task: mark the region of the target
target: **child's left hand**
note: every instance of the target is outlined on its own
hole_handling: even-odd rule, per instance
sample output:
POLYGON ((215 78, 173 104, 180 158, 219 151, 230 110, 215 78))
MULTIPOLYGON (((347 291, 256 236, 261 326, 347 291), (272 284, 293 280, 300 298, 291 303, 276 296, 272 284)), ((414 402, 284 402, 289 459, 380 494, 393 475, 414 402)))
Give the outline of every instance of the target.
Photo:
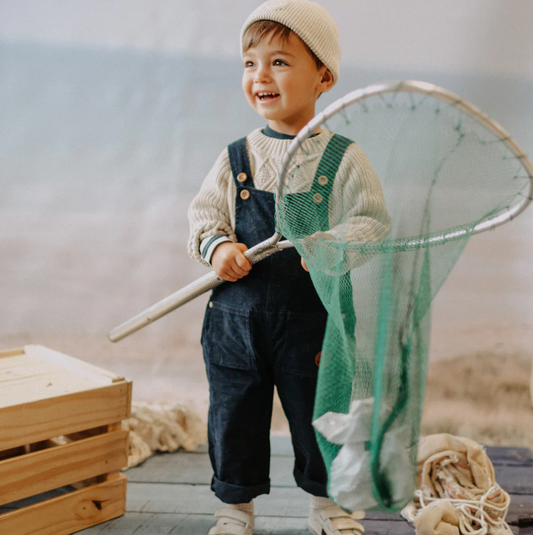
MULTIPOLYGON (((315 233, 311 235, 306 237, 306 240, 314 240, 321 239, 327 241, 334 241, 335 239, 332 235, 326 232, 315 232, 315 233)), ((304 270, 305 270, 309 273, 309 269, 303 257, 301 257, 301 264, 304 270)), ((311 242, 308 242, 308 246, 309 244, 311 242)))

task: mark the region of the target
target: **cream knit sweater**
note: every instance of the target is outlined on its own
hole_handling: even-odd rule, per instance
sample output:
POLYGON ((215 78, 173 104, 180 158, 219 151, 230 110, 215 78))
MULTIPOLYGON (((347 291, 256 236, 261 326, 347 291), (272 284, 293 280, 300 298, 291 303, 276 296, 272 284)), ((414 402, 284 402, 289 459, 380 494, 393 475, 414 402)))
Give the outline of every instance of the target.
MULTIPOLYGON (((390 218, 386 208, 379 179, 361 148, 353 142, 347 149, 334 182, 329 203, 330 234, 338 240, 375 241, 385 238, 390 228, 390 218)), ((204 181, 198 194, 193 200, 189 208, 190 235, 188 245, 188 252, 191 257, 208 266, 214 249, 224 241, 237 241, 235 233, 235 207, 236 189, 230 166, 227 147, 220 155, 204 181)), ((282 158, 291 143, 291 139, 280 139, 266 136, 260 127, 247 136, 247 147, 254 184, 257 189, 274 192, 276 188, 277 171, 282 158)), ((301 170, 292 177, 289 185, 291 193, 309 191, 322 155, 333 133, 324 129, 320 134, 306 140, 299 152, 293 160, 292 169, 298 164, 301 170)), ((291 177, 291 167, 287 175, 291 177)))

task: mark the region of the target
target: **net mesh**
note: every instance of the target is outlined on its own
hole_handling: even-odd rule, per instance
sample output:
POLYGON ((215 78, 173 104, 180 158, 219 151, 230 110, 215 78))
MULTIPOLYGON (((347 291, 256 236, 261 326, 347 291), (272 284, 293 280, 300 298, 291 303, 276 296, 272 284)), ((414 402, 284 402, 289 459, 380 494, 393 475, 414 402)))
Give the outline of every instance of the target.
POLYGON ((293 243, 309 267, 311 277, 329 315, 320 364, 314 419, 319 443, 329 474, 328 492, 333 500, 347 510, 397 510, 411 499, 415 486, 417 449, 426 378, 430 331, 430 304, 464 248, 476 224, 518 202, 528 192, 529 178, 521 162, 498 136, 460 108, 429 94, 398 92, 371 96, 349 106, 321 126, 337 134, 320 163, 303 142, 291 161, 277 199, 277 223, 279 232, 293 243), (352 208, 360 203, 361 189, 349 184, 355 178, 342 176, 342 163, 350 139, 361 147, 379 177, 392 226, 385 238, 367 242, 363 230, 369 221, 358 219, 352 208))

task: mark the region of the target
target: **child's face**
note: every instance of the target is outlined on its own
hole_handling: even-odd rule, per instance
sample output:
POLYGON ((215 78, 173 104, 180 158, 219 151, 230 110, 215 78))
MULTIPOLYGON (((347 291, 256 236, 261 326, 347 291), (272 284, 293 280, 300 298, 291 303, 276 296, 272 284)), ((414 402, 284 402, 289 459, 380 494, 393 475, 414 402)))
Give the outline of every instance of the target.
POLYGON ((314 60, 299 37, 291 33, 288 42, 284 42, 277 36, 266 36, 258 45, 247 50, 244 54, 244 69, 242 85, 247 101, 257 113, 269 121, 271 128, 284 133, 295 134, 314 116, 315 103, 320 92, 326 91, 332 85, 332 77, 325 67, 318 69, 314 60))

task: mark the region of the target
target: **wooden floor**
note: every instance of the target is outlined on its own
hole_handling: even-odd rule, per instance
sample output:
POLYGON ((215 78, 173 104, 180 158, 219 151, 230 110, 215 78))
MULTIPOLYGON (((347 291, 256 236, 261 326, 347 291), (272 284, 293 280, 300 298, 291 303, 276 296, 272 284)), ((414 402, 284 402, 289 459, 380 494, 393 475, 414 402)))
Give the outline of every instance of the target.
MULTIPOLYGON (((84 531, 88 535, 111 533, 123 535, 166 534, 205 535, 213 524, 213 512, 220 504, 208 487, 212 474, 207 453, 204 447, 200 452, 156 455, 141 466, 125 471, 129 481, 128 487, 127 514, 121 518, 84 531)), ((273 437, 271 472, 272 487, 271 494, 256 499, 256 535, 309 535, 306 526, 308 499, 306 493, 296 487, 292 476, 293 456, 289 438, 273 437)), ((489 454, 497 469, 497 480, 512 496, 512 504, 508 519, 513 525, 513 531, 522 535, 533 535, 533 454, 528 449, 488 448, 489 454)), ((369 514, 364 523, 368 534, 393 535, 414 534, 414 529, 397 515, 369 514)))
MULTIPOLYGON (((84 535, 110 534, 123 535, 205 535, 213 524, 213 512, 220 505, 209 489, 211 469, 205 447, 194 453, 182 452, 156 455, 140 466, 126 471, 128 481, 127 513, 122 517, 85 530, 84 535)), ((310 535, 305 526, 308 509, 308 496, 295 486, 292 474, 293 458, 289 438, 273 437, 272 444, 273 453, 271 467, 272 490, 270 495, 257 498, 255 502, 257 515, 255 535, 310 535)), ((512 496, 511 506, 508 519, 514 533, 522 535, 533 535, 533 456, 530 450, 522 448, 488 448, 488 452, 496 468, 497 480, 512 496)), ((367 535, 414 535, 414 529, 397 515, 369 514, 364 522, 367 535)))

